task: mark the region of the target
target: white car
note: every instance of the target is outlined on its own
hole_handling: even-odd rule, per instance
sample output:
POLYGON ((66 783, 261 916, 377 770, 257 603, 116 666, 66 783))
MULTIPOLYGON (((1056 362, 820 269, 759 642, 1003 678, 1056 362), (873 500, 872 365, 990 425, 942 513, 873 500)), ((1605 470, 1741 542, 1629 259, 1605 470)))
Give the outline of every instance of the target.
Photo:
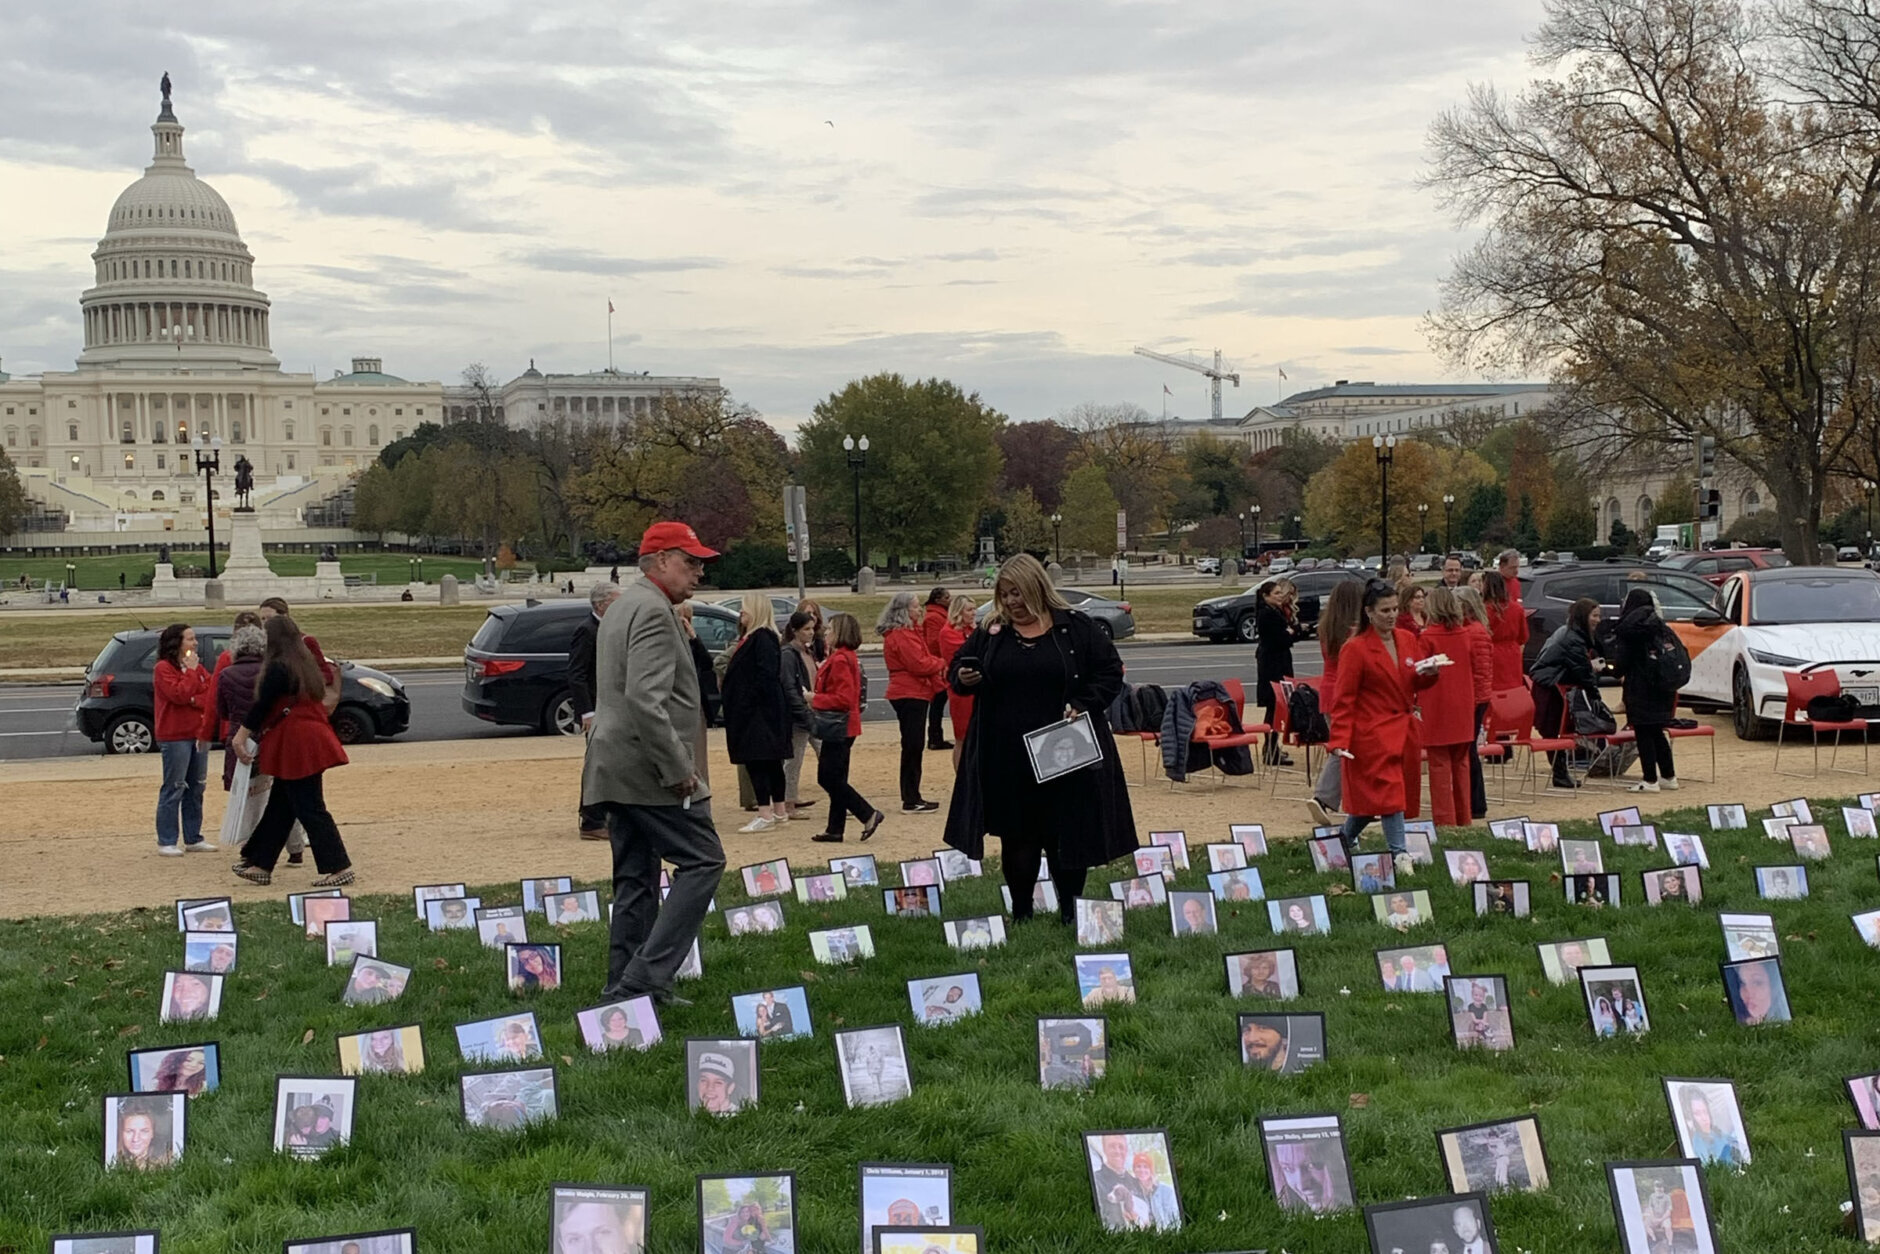
POLYGON ((1198 575, 1219 575, 1221 570, 1221 560, 1217 557, 1200 557, 1195 559, 1195 570, 1198 575))
POLYGON ((1692 675, 1681 696, 1687 704, 1730 708, 1737 736, 1745 740, 1771 737, 1788 699, 1784 672, 1834 670, 1842 690, 1861 703, 1863 716, 1880 721, 1880 574, 1853 567, 1788 567, 1734 573, 1721 589, 1722 622, 1699 620, 1692 626, 1716 632, 1707 646, 1692 649, 1692 675))

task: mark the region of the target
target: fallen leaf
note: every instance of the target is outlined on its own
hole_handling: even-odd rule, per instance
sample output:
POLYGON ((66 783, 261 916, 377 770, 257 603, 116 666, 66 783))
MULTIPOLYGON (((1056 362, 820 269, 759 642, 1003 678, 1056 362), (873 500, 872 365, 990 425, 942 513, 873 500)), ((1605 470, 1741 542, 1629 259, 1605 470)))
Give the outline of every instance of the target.
POLYGON ((448 960, 441 958, 434 958, 434 969, 441 971, 449 971, 449 965, 448 960))
POLYGON ((1371 1096, 1367 1093, 1351 1093, 1348 1099, 1351 1108, 1364 1108, 1370 1106, 1371 1096))
POLYGON ((562 1055, 561 1059, 564 1065, 573 1065, 573 1060, 571 1056, 566 1055, 562 1055))
POLYGON ((269 990, 264 989, 253 999, 257 1001, 266 999, 269 994, 269 990))
POLYGON ((311 1029, 307 1029, 302 1036, 302 1045, 312 1044, 316 1033, 311 1029))
POLYGON ((141 1024, 131 1024, 118 1030, 118 1036, 122 1037, 139 1034, 141 1031, 141 1024))
POLYGON ((35 1047, 36 1050, 43 1050, 49 1042, 49 1037, 43 1034, 39 1039, 35 1047))

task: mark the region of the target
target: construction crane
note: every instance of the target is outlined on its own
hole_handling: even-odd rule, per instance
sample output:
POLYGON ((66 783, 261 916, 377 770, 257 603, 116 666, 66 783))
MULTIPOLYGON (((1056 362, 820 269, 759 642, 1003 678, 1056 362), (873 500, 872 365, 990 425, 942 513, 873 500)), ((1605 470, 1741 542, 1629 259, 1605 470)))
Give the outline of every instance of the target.
POLYGON ((1203 374, 1211 380, 1211 417, 1218 422, 1222 417, 1222 404, 1221 383, 1223 379, 1229 380, 1237 389, 1240 385, 1240 375, 1236 372, 1224 372, 1222 354, 1219 349, 1214 350, 1212 368, 1202 364, 1158 352, 1142 347, 1135 347, 1134 353, 1168 364, 1203 374))

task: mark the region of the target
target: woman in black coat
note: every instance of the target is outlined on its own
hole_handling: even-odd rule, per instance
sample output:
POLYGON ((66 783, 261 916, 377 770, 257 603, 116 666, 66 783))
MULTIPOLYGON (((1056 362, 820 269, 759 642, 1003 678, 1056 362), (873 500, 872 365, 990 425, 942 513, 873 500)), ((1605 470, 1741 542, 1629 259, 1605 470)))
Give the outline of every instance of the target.
POLYGON ((956 651, 948 676, 955 692, 975 699, 964 739, 944 837, 946 844, 976 859, 983 857, 986 833, 999 836, 1014 922, 1031 918, 1040 859, 1049 865, 1064 922, 1071 921, 1089 869, 1132 854, 1139 845, 1124 775, 1105 710, 1123 688, 1123 666, 1112 642, 1086 614, 1069 609, 1036 559, 1022 553, 1002 565, 994 589, 994 612, 956 651), (1086 720, 1103 757, 1099 763, 1037 783, 1023 736, 1073 714, 1086 720))
MULTIPOLYGON (((1295 586, 1286 580, 1268 580, 1258 588, 1255 615, 1256 637, 1256 699, 1263 708, 1263 721, 1270 727, 1274 727, 1278 700, 1278 681, 1292 677, 1295 673, 1291 650, 1300 630, 1294 607, 1297 595, 1295 586)), ((1281 752, 1277 731, 1268 733, 1263 749, 1263 759, 1267 764, 1290 765, 1290 759, 1281 752)))
POLYGON ((1679 789, 1670 740, 1666 730, 1676 717, 1677 690, 1663 681, 1658 658, 1681 651, 1683 646, 1664 622, 1652 593, 1642 586, 1628 592, 1614 630, 1611 663, 1620 676, 1628 724, 1635 732, 1644 782, 1633 789, 1642 792, 1679 789))
POLYGON ((744 766, 751 780, 757 804, 757 817, 738 830, 743 833, 768 832, 788 822, 784 765, 793 755, 792 723, 782 685, 782 643, 775 626, 773 611, 768 596, 745 597, 744 613, 750 615, 750 629, 737 646, 727 666, 721 693, 727 748, 731 762, 744 766))
MULTIPOLYGON (((1566 720, 1567 706, 1560 688, 1587 690, 1593 696, 1598 697, 1598 672, 1593 661, 1601 653, 1596 642, 1601 613, 1599 603, 1591 598, 1580 598, 1569 607, 1567 621, 1548 638, 1529 673, 1535 710, 1534 726, 1540 737, 1549 738, 1572 734, 1566 720)), ((1569 770, 1569 755, 1563 751, 1550 751, 1553 788, 1572 789, 1579 786, 1569 770)))

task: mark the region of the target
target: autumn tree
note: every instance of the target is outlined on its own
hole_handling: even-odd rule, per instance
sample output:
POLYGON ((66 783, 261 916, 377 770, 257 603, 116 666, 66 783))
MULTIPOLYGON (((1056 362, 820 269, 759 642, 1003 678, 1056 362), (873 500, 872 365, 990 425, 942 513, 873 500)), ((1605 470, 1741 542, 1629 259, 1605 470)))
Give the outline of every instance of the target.
POLYGON ((1430 327, 1434 347, 1473 373, 1551 366, 1587 418, 1578 435, 1663 459, 1702 434, 1716 438, 1720 453, 1759 470, 1775 496, 1785 550, 1794 562, 1812 562, 1830 476, 1872 431, 1880 394, 1876 381, 1880 243, 1880 16, 1866 0, 1809 0, 1745 5, 1723 0, 1553 0, 1533 46, 1540 78, 1512 98, 1481 86, 1432 125, 1430 182, 1462 223, 1480 228, 1480 241, 1456 262, 1430 327))
POLYGON ((1102 468, 1094 463, 1085 463, 1072 471, 1062 486, 1062 542, 1067 551, 1109 555, 1115 553, 1116 515, 1120 507, 1102 468))
POLYGON ((1067 412, 1060 420, 1079 435, 1081 458, 1101 468, 1119 507, 1128 511, 1128 525, 1132 541, 1166 523, 1181 459, 1160 424, 1145 410, 1133 404, 1104 404, 1084 403, 1067 412))
POLYGON ((1186 477, 1206 508, 1199 515, 1227 517, 1245 509, 1253 497, 1253 479, 1246 448, 1242 443, 1222 439, 1207 432, 1194 437, 1183 450, 1182 457, 1186 477))
POLYGON ((4 450, 0 450, 0 535, 11 534, 28 512, 30 506, 15 466, 4 450))
POLYGON ((1053 531, 1049 518, 1029 488, 1021 488, 1004 499, 1001 525, 999 530, 1001 555, 1010 556, 1022 552, 1037 554, 1052 552, 1053 531))
MULTIPOLYGON (((1493 470, 1471 453, 1406 439, 1395 446, 1390 473, 1390 530, 1393 550, 1401 552, 1420 542, 1427 528, 1440 534, 1443 493, 1452 492, 1462 501, 1481 484, 1494 482, 1493 470), (1428 505, 1427 515, 1418 513, 1418 505, 1428 505)), ((1366 441, 1348 444, 1338 458, 1311 480, 1306 491, 1306 526, 1314 535, 1331 535, 1348 548, 1365 553, 1377 548, 1383 492, 1375 448, 1366 441)))
POLYGON ((1048 513, 1061 505, 1059 492, 1078 444, 1077 434, 1054 420, 1009 422, 999 430, 997 442, 1003 461, 997 488, 1000 499, 1022 490, 1030 491, 1037 505, 1048 513))

